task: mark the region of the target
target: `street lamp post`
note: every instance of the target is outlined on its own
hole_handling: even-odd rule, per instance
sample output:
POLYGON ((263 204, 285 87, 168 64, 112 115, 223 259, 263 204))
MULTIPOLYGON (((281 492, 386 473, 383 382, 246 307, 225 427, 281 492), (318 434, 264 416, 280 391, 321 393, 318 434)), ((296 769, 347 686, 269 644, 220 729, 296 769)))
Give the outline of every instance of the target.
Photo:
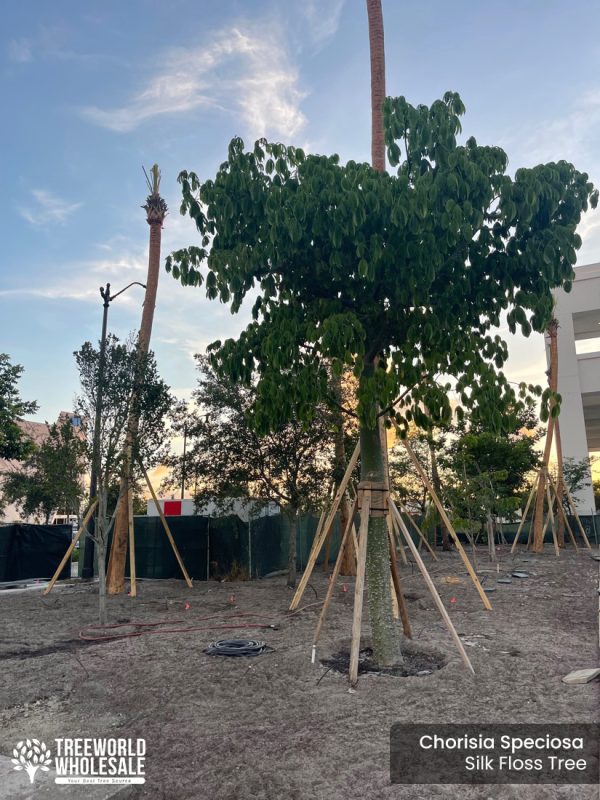
MULTIPOLYGON (((106 360, 106 346, 108 311, 110 303, 121 294, 134 285, 138 285, 145 289, 145 285, 139 282, 132 282, 114 295, 110 295, 110 283, 99 289, 103 302, 103 315, 99 357, 93 445, 90 485, 90 502, 96 497, 98 480, 101 466, 100 461, 100 445, 103 395, 104 391, 104 376, 106 360)), ((93 538, 95 531, 96 518, 98 509, 89 522, 89 536, 84 543, 83 562, 81 577, 88 579, 92 578, 94 573, 93 561, 94 557, 94 543, 93 538)))

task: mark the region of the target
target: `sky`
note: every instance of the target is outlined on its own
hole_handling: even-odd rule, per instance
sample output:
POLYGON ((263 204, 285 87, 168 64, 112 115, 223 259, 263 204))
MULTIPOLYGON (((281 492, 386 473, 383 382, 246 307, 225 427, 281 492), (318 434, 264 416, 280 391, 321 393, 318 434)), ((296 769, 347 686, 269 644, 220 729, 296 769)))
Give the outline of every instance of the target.
MULTIPOLYGON (((0 261, 0 349, 23 367, 22 396, 39 401, 38 421, 54 421, 61 409, 72 409, 78 381, 73 354, 85 341, 99 339, 103 305, 97 288, 109 281, 114 293, 130 282, 146 280, 148 228, 142 208, 147 189, 142 169, 158 162, 162 172, 162 192, 170 208, 163 231, 163 255, 199 240, 192 221, 179 215, 178 171, 193 170, 203 179, 213 177, 234 135, 251 144, 260 135, 320 153, 339 152, 342 161, 370 159, 370 90, 367 20, 364 0, 126 0, 53 0, 5 0, 0 38, 0 95, 5 112, 0 130, 0 217, 3 221, 0 261)), ((463 134, 506 149, 510 169, 567 158, 600 186, 600 5, 594 0, 510 0, 502 4, 473 0, 383 1, 388 94, 428 105, 448 90, 458 91, 466 105, 463 134)), ((182 287, 162 270, 152 340, 160 372, 179 398, 188 398, 197 383, 193 356, 213 340, 236 335, 249 320, 247 309, 232 317, 227 307, 205 298, 203 289, 182 287)), ((542 336, 525 339, 508 336, 511 357, 506 369, 509 379, 544 383, 545 358, 542 336)), ((111 304, 108 329, 123 338, 139 326, 143 291, 135 286, 111 304)), ((600 212, 589 212, 579 229, 583 239, 578 264, 600 262, 600 212)))

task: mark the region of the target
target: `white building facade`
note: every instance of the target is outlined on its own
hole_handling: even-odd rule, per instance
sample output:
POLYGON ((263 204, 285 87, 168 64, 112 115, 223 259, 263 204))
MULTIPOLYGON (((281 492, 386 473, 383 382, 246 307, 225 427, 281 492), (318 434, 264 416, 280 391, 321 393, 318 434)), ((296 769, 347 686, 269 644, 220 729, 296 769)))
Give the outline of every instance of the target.
MULTIPOLYGON (((576 277, 570 293, 559 290, 555 291, 555 316, 558 321, 557 343, 558 347, 558 391, 562 398, 560 421, 563 457, 579 461, 594 451, 600 451, 600 264, 592 264, 575 268, 576 277)), ((576 493, 575 498, 579 513, 584 514, 594 513, 594 497, 591 485, 576 493)), ((548 343, 546 350, 549 359, 548 343)))

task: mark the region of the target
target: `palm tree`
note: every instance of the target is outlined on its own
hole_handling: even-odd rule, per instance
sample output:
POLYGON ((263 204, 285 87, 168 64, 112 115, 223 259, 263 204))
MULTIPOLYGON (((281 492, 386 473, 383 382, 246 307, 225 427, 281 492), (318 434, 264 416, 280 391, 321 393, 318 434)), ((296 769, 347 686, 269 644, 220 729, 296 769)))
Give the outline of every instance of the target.
POLYGON ((384 33, 381 0, 366 0, 367 7, 369 31, 371 78, 372 140, 371 144, 372 166, 382 173, 385 169, 385 150, 383 116, 383 105, 385 98, 385 66, 384 33))
MULTIPOLYGON (((139 393, 145 362, 149 349, 156 301, 160 264, 162 226, 167 212, 167 204, 160 194, 161 173, 156 163, 150 171, 150 177, 145 173, 150 193, 144 206, 147 222, 150 227, 148 270, 142 316, 137 345, 139 367, 133 392, 134 396, 139 393)), ((128 536, 128 493, 132 477, 132 454, 138 434, 139 420, 136 402, 131 402, 122 472, 120 499, 115 520, 113 537, 107 575, 107 590, 110 595, 124 592, 124 578, 128 536)))

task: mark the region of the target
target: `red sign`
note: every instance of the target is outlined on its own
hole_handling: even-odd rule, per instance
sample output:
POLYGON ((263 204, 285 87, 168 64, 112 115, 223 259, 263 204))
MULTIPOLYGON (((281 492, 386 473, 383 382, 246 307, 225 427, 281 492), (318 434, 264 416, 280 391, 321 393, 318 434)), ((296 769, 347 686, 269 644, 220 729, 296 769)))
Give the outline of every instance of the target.
POLYGON ((182 512, 182 504, 181 500, 164 500, 164 507, 163 511, 165 516, 180 516, 182 512))

